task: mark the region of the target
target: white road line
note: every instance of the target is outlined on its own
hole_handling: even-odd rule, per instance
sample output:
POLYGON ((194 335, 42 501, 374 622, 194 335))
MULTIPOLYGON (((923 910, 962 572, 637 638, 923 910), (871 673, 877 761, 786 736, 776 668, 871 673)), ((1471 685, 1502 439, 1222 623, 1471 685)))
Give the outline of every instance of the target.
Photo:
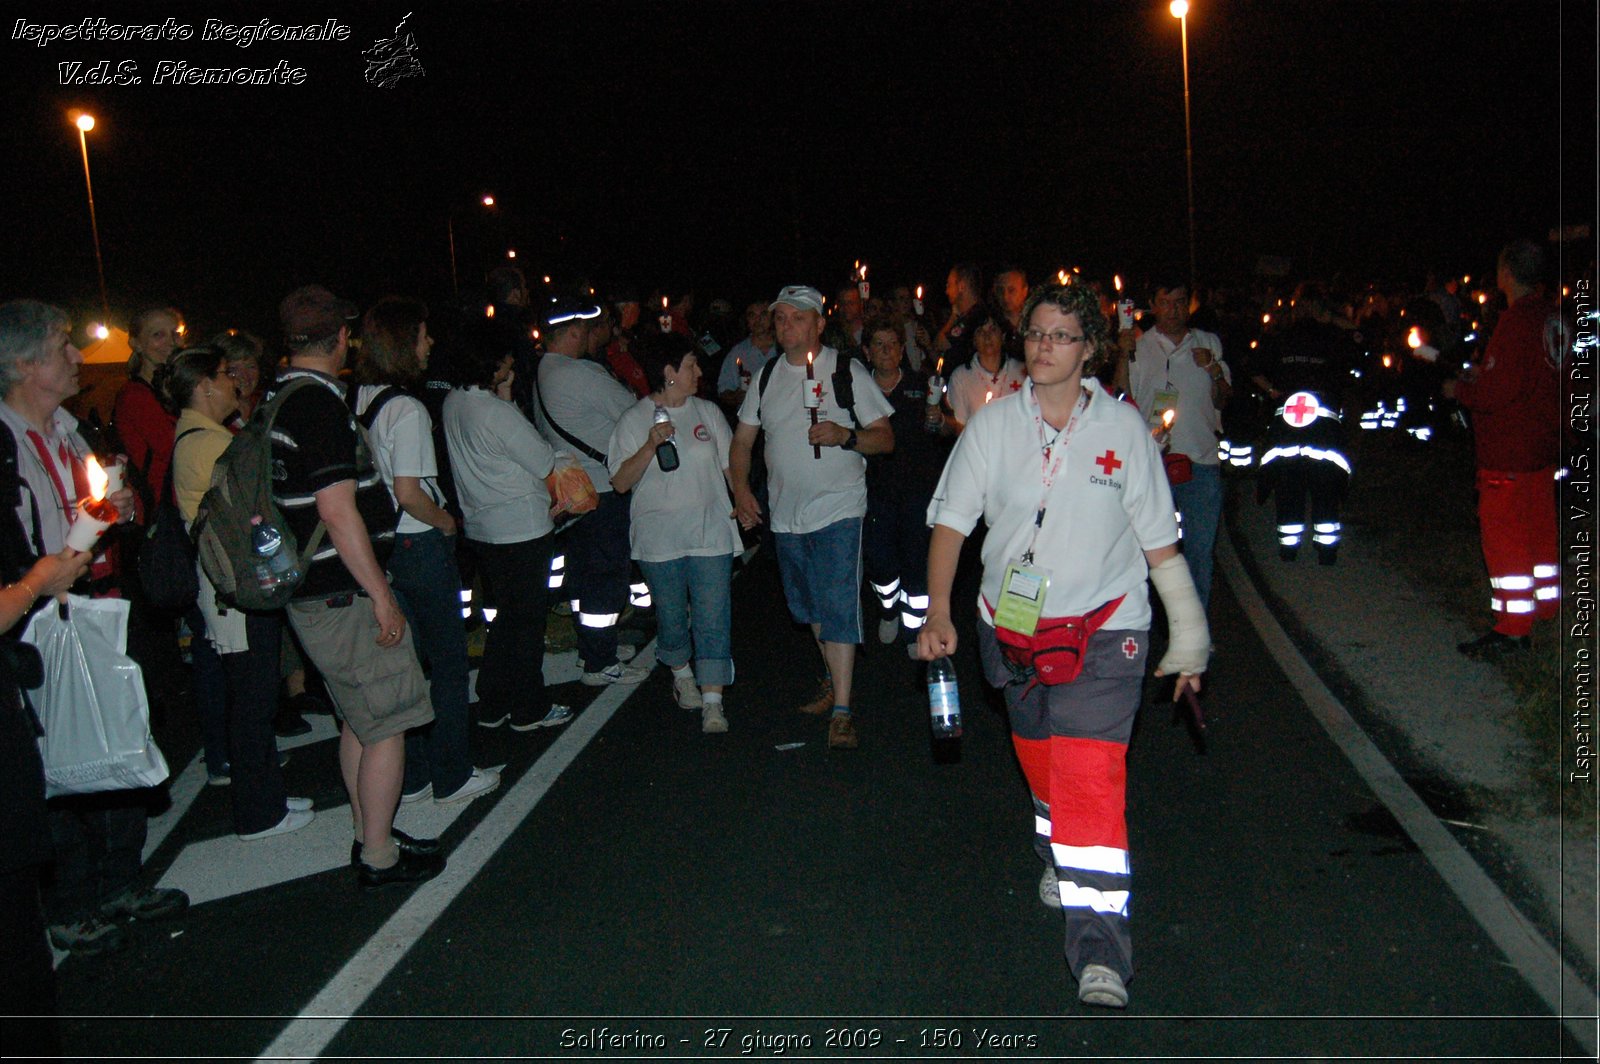
MULTIPOLYGON (((475 877, 548 792, 553 784, 637 687, 612 686, 603 691, 575 720, 496 805, 472 833, 451 851, 445 873, 417 888, 412 895, 261 1054, 259 1061, 315 1060, 411 948, 475 877)), ((653 639, 641 649, 641 657, 654 653, 653 639)))
POLYGON ((1219 554, 1229 585, 1266 647, 1321 724, 1374 794, 1383 802, 1454 893, 1526 981, 1592 1057, 1597 1050, 1596 1016, 1600 1014, 1600 1000, 1555 948, 1528 921, 1435 816, 1312 669, 1269 610, 1236 555, 1228 537, 1222 535, 1219 554))

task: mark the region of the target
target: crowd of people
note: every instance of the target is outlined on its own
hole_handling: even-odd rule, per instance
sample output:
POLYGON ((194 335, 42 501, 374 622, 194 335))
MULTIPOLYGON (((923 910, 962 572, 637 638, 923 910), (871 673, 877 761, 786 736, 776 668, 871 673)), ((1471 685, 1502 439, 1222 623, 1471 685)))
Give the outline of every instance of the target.
MULTIPOLYGON (((155 306, 132 320, 128 374, 105 435, 71 415, 80 359, 63 311, 29 299, 0 306, 0 470, 6 474, 0 621, 6 622, 7 835, 6 942, 32 995, 15 998, 21 1014, 49 1012, 49 945, 86 956, 123 947, 125 921, 176 917, 188 899, 142 880, 145 805, 128 791, 44 800, 26 689, 37 685, 16 637, 28 612, 64 590, 131 599, 129 649, 158 699, 187 688, 200 722, 209 781, 230 787, 234 833, 245 842, 298 831, 318 815, 309 799, 286 794, 275 737, 306 731, 305 714, 323 708, 306 679, 310 662, 339 720, 338 760, 352 815, 351 875, 364 890, 425 881, 445 867, 440 844, 393 827, 402 802, 465 803, 495 790, 499 774, 473 764, 472 725, 532 732, 572 720, 540 676, 551 614, 571 610, 583 685, 638 685, 652 670, 617 633, 628 610, 650 603, 674 701, 713 736, 738 724, 725 699, 736 678, 730 580, 740 555, 770 542, 790 615, 816 638, 816 693, 797 709, 826 720, 827 747, 847 751, 862 742, 853 673, 867 631, 925 661, 957 649, 951 590, 963 542, 985 527, 977 633, 985 680, 1004 691, 1017 756, 1032 795, 1043 900, 1066 913, 1066 954, 1083 1002, 1120 1008, 1132 976, 1124 760, 1151 647, 1151 585, 1170 626, 1158 672, 1197 694, 1210 652, 1206 618, 1230 437, 1260 436, 1262 483, 1277 494, 1280 554, 1292 562, 1309 523, 1320 562, 1334 564, 1341 537, 1337 502, 1351 471, 1344 442, 1374 349, 1389 354, 1395 322, 1411 314, 1404 360, 1450 365, 1490 326, 1447 282, 1390 317, 1383 296, 1347 301, 1320 285, 1257 293, 1248 320, 1179 276, 1153 277, 1145 312, 1072 275, 1033 285, 1022 267, 958 264, 947 275, 948 315, 925 315, 921 289, 897 285, 884 300, 853 280, 825 295, 803 284, 696 321, 692 292, 614 293, 602 303, 587 286, 534 294, 516 269, 495 270, 484 300, 435 312, 413 298, 385 297, 364 312, 319 285, 294 290, 280 303, 281 345, 233 330, 187 347, 180 310, 155 306), (273 500, 299 553, 300 584, 283 612, 240 609, 200 570, 197 602, 180 616, 147 602, 136 577, 140 530, 166 501, 193 523, 241 425, 270 425, 273 500), (65 547, 92 454, 125 465, 128 486, 111 496, 125 526, 87 553, 65 547), (474 596, 488 625, 474 687, 461 604, 474 596), (1267 412, 1253 425, 1224 413, 1239 388, 1267 412), (192 671, 178 665, 179 626, 191 632, 192 671)), ((1525 645, 1528 625, 1554 608, 1553 528, 1524 526, 1552 488, 1554 432, 1527 439, 1526 385, 1542 389, 1534 345, 1555 305, 1540 293, 1538 246, 1515 244, 1500 259, 1499 288, 1509 302, 1482 366, 1459 382, 1437 385, 1479 416, 1480 493, 1497 626, 1462 652, 1487 657, 1525 645)))

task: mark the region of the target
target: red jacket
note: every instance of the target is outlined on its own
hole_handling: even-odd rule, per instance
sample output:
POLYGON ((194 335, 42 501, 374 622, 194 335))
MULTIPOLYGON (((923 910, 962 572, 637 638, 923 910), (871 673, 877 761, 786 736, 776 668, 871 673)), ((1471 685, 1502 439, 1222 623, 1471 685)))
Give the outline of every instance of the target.
MULTIPOLYGON (((176 419, 162 408, 153 389, 141 380, 131 380, 120 390, 114 406, 113 421, 116 431, 128 453, 131 465, 145 474, 153 502, 161 502, 167 472, 173 453, 176 419)), ((140 512, 139 519, 148 520, 151 515, 140 512)), ((141 511, 145 501, 140 499, 141 511)))
POLYGON ((1456 399, 1472 412, 1477 465, 1480 469, 1501 472, 1528 472, 1553 467, 1559 462, 1560 384, 1557 370, 1545 351, 1544 334, 1547 318, 1558 310, 1554 301, 1536 293, 1519 298, 1501 315, 1476 372, 1457 383, 1456 399))

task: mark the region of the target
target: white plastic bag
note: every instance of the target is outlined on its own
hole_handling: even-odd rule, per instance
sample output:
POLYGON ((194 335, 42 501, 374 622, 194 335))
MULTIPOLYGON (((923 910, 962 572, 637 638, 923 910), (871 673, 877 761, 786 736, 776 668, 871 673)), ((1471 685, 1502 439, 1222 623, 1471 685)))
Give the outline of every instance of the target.
POLYGON ((44 662, 44 685, 30 694, 45 734, 38 740, 45 769, 47 797, 153 786, 167 779, 170 771, 150 732, 148 703, 139 666, 125 652, 129 603, 119 599, 93 599, 72 595, 64 608, 50 603, 32 617, 22 638, 39 649, 44 662))

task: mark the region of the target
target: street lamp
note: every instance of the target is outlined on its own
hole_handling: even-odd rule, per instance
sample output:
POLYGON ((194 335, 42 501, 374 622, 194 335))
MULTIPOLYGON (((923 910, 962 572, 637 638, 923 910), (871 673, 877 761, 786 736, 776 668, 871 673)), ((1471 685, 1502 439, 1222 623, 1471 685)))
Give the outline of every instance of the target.
POLYGON ((88 202, 91 219, 91 226, 103 312, 106 320, 110 318, 109 305, 92 186, 87 148, 86 133, 95 127, 95 118, 84 111, 76 114, 73 120, 79 134, 85 177, 88 202))
MULTIPOLYGON (((455 297, 459 299, 459 287, 454 229, 454 214, 453 210, 447 214, 447 226, 452 276, 452 284, 455 297)), ((493 209, 496 205, 496 198, 490 194, 484 194, 479 198, 479 202, 485 209, 493 209)))
POLYGON ((1173 0, 1169 5, 1169 13, 1180 22, 1184 92, 1184 108, 1185 128, 1190 266, 1189 280, 1192 291, 1196 276, 1196 255, 1193 170, 1190 95, 1187 50, 1187 17, 1189 6, 1187 0, 1173 0))

